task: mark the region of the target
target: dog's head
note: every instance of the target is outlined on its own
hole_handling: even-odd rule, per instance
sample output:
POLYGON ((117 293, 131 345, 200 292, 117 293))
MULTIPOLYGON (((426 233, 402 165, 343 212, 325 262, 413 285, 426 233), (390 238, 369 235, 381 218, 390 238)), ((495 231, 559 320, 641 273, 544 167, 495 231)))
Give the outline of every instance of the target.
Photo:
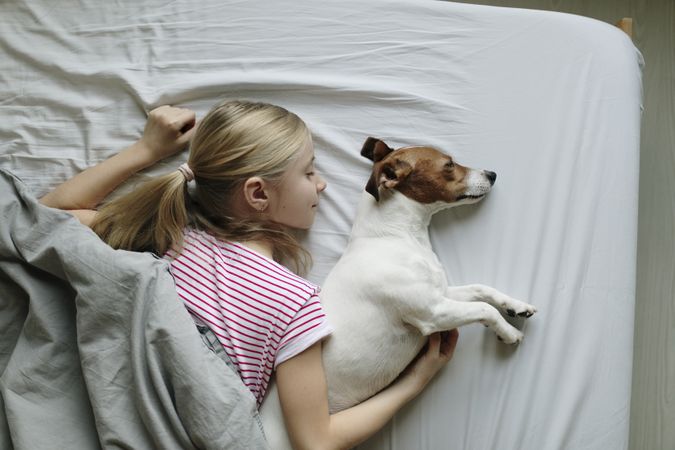
POLYGON ((373 161, 373 171, 365 189, 379 202, 382 193, 388 190, 395 189, 411 199, 424 204, 440 202, 453 206, 461 204, 474 203, 482 199, 490 190, 496 179, 496 174, 493 172, 468 168, 458 164, 448 155, 432 147, 406 147, 395 150, 391 148, 381 140, 370 137, 364 143, 361 155, 373 161))

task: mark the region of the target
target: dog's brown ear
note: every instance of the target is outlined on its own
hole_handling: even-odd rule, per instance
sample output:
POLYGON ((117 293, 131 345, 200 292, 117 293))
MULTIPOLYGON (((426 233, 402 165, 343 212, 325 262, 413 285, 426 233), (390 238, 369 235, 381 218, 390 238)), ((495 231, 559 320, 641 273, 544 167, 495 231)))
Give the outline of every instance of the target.
POLYGON ((367 183, 365 190, 369 193, 374 197, 376 201, 379 201, 379 190, 376 182, 375 181, 375 174, 373 173, 367 183))
POLYGON ((366 191, 372 195, 378 202, 380 198, 379 193, 380 186, 390 190, 395 187, 409 175, 412 171, 412 166, 408 163, 397 158, 394 158, 380 164, 376 164, 369 180, 366 186, 366 191))
POLYGON ((374 162, 377 162, 381 160, 387 155, 394 150, 381 140, 373 137, 368 137, 364 143, 361 151, 361 155, 369 159, 374 162))

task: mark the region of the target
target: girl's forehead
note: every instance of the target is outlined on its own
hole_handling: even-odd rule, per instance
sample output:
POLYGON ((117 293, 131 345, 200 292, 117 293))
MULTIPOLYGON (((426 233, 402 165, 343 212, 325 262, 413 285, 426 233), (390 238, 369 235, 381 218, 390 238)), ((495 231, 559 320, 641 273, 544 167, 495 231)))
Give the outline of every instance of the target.
POLYGON ((301 149, 299 151, 299 159, 307 161, 306 160, 310 159, 310 160, 314 158, 314 147, 311 138, 309 138, 305 143, 301 149))
POLYGON ((304 169, 313 162, 314 158, 314 148, 311 140, 307 140, 301 147, 296 150, 292 157, 290 164, 286 173, 289 173, 304 169))

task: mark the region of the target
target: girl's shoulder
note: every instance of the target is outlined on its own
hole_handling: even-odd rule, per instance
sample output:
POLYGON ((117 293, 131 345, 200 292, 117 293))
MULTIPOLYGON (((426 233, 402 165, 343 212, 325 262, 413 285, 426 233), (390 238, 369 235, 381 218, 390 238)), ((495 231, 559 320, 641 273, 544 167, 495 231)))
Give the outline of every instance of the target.
POLYGON ((230 272, 236 273, 252 282, 263 282, 267 285, 274 286, 285 291, 295 292, 303 297, 316 295, 319 291, 319 287, 302 277, 294 273, 281 264, 254 250, 241 243, 222 240, 204 231, 193 229, 186 229, 184 235, 183 252, 198 254, 202 258, 206 259, 230 272))

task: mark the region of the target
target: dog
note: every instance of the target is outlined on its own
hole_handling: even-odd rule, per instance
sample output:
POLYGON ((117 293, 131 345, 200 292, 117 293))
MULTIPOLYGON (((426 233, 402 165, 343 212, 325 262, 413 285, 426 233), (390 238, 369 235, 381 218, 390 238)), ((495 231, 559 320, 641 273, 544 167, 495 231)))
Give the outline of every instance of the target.
MULTIPOLYGON (((418 146, 393 149, 379 139, 367 138, 360 154, 373 162, 372 172, 362 197, 345 252, 327 277, 321 291, 321 301, 334 332, 324 341, 322 355, 327 381, 330 413, 334 413, 364 401, 393 382, 421 350, 430 334, 477 322, 491 328, 505 344, 519 344, 524 335, 506 320, 502 314, 528 318, 536 312, 535 307, 484 285, 448 286, 445 272, 431 246, 427 228, 434 213, 447 208, 478 202, 488 194, 497 179, 494 172, 469 168, 456 163, 452 157, 432 147, 418 146)), ((273 449, 291 448, 286 432, 275 386, 271 386, 261 408, 263 427, 273 449)))

